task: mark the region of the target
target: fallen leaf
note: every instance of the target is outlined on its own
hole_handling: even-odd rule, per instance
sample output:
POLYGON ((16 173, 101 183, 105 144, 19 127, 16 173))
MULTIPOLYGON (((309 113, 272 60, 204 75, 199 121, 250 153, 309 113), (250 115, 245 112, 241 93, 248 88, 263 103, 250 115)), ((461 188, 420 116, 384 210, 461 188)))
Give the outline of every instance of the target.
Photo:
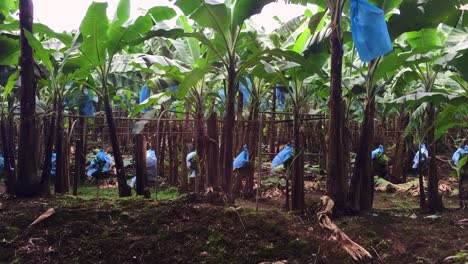
POLYGON ((55 212, 54 208, 49 208, 47 211, 42 214, 33 222, 28 226, 30 227, 46 219, 55 213, 55 212))
POLYGON ((428 219, 436 219, 442 217, 439 215, 428 215, 430 216, 426 216, 423 218, 428 219))

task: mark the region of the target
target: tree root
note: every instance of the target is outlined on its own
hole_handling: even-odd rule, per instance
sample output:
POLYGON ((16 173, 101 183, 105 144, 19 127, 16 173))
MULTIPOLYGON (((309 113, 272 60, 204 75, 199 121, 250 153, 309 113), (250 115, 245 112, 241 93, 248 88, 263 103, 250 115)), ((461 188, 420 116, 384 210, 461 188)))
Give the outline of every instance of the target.
POLYGON ((329 230, 331 232, 328 238, 328 240, 337 242, 341 248, 345 250, 355 261, 365 262, 371 260, 372 258, 371 254, 365 249, 361 246, 350 239, 339 227, 335 225, 329 217, 329 213, 330 215, 334 206, 334 202, 330 197, 326 196, 321 196, 321 209, 317 212, 317 216, 319 224, 322 228, 329 230))

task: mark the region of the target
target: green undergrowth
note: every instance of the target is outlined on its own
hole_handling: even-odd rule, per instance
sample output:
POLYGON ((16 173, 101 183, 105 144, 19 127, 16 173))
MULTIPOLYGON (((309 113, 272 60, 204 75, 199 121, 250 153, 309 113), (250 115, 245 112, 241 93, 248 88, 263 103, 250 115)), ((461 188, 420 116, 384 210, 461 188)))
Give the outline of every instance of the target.
MULTIPOLYGON (((123 199, 119 197, 118 188, 111 188, 99 189, 98 191, 96 186, 84 186, 78 188, 78 197, 83 200, 95 200, 97 199, 108 200, 123 199)), ((181 196, 181 193, 178 192, 177 188, 171 187, 160 190, 156 190, 153 188, 151 188, 151 199, 154 199, 156 197, 157 200, 168 200, 175 199, 181 196)), ((137 197, 136 192, 133 188, 131 198, 137 197)), ((129 199, 128 197, 124 199, 129 199)))

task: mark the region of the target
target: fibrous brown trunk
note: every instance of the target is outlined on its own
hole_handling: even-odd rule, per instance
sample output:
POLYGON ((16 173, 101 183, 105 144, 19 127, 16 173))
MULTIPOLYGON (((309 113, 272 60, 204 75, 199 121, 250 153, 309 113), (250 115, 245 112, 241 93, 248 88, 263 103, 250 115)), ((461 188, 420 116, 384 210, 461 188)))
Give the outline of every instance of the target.
POLYGON ((69 131, 64 131, 63 144, 62 143, 63 153, 63 175, 61 183, 64 193, 69 193, 70 187, 70 150, 68 138, 69 138, 69 131))
POLYGON ((329 116, 327 158, 327 193, 335 203, 335 208, 339 211, 344 210, 347 190, 346 181, 345 153, 343 147, 345 145, 343 141, 345 136, 344 132, 345 122, 345 109, 342 97, 342 59, 343 55, 340 19, 336 18, 341 15, 341 8, 336 5, 337 11, 330 7, 330 13, 333 17, 331 25, 330 43, 331 55, 331 93, 329 99, 329 116))
POLYGON ((233 155, 233 134, 235 119, 235 113, 234 109, 235 97, 236 77, 237 73, 235 67, 235 62, 233 57, 229 66, 228 71, 228 80, 227 95, 226 113, 224 125, 224 153, 222 153, 224 156, 224 176, 225 186, 224 186, 229 202, 234 202, 234 198, 232 192, 233 155))
POLYGON ((217 163, 219 159, 218 144, 217 116, 218 115, 213 111, 207 121, 207 136, 208 136, 206 152, 207 152, 206 159, 207 157, 207 176, 206 187, 217 187, 218 185, 217 177, 218 171, 218 165, 217 163))
POLYGON ((84 153, 84 147, 83 142, 79 137, 75 142, 75 170, 73 191, 73 195, 77 196, 78 187, 80 180, 80 179, 85 172, 84 171, 85 160, 84 153))
POLYGON ((112 146, 114 159, 117 173, 118 186, 119 190, 119 196, 122 197, 131 196, 131 189, 126 182, 124 166, 119 144, 116 132, 116 129, 113 116, 112 108, 110 103, 109 92, 106 83, 103 84, 104 92, 103 98, 107 123, 112 146))
POLYGON ((399 117, 398 120, 396 136, 396 145, 393 156, 394 163, 393 164, 391 173, 389 181, 396 184, 406 182, 405 171, 404 172, 405 165, 404 163, 405 157, 404 153, 405 149, 405 140, 403 136, 403 132, 409 122, 409 116, 405 113, 403 108, 399 117))
MULTIPOLYGON (((175 184, 174 173, 173 167, 174 169, 175 157, 174 159, 175 149, 174 139, 175 135, 173 134, 169 135, 168 136, 168 154, 169 168, 168 183, 172 186, 176 185, 175 184)), ((173 125, 169 123, 169 130, 174 131, 174 127, 173 125)))
POLYGON ((436 147, 437 143, 435 139, 435 126, 433 126, 435 119, 435 109, 432 103, 429 106, 427 114, 427 122, 426 127, 430 128, 428 133, 427 138, 429 144, 429 162, 428 185, 428 209, 430 213, 442 211, 444 208, 441 195, 438 192, 439 178, 438 180, 436 161, 436 155, 437 149, 436 147))
POLYGON ((78 136, 81 142, 82 146, 81 145, 82 151, 82 155, 80 158, 79 162, 81 162, 82 170, 79 180, 82 185, 85 181, 87 176, 86 177, 85 168, 86 159, 87 139, 87 119, 84 117, 80 117, 79 120, 79 128, 78 130, 79 136, 78 136))
POLYGON ((185 160, 188 154, 188 150, 187 143, 188 142, 187 138, 190 136, 189 131, 190 131, 189 126, 190 126, 188 121, 189 119, 189 113, 187 109, 185 121, 183 125, 184 130, 182 134, 183 139, 182 140, 182 166, 181 191, 185 192, 186 191, 188 190, 188 172, 187 167, 185 163, 185 160))
MULTIPOLYGON (((237 131, 236 136, 234 151, 240 151, 243 147, 243 145, 247 142, 243 141, 246 128, 246 123, 244 122, 238 122, 238 126, 236 130, 237 131)), ((244 104, 243 106, 243 96, 242 92, 238 89, 237 104, 237 110, 236 117, 238 121, 239 121, 243 120, 242 116, 244 104)))
POLYGON ((16 179, 12 165, 13 162, 14 164, 14 159, 12 162, 10 152, 15 151, 11 149, 10 150, 9 140, 14 140, 7 133, 7 123, 6 125, 7 120, 5 118, 3 113, 2 113, 0 126, 1 132, 2 148, 4 156, 4 170, 6 177, 6 189, 7 193, 12 194, 14 193, 14 187, 16 179))
POLYGON ((56 140, 55 144, 56 154, 56 173, 55 177, 54 186, 55 193, 65 193, 64 187, 63 185, 65 169, 64 171, 65 156, 63 147, 64 139, 63 141, 64 136, 63 115, 63 106, 59 99, 57 108, 56 135, 55 141, 56 140))
POLYGON ((272 92, 272 104, 271 111, 272 111, 270 120, 269 129, 270 138, 269 139, 269 145, 270 159, 272 160, 275 156, 275 150, 276 130, 275 124, 276 116, 276 91, 276 87, 273 87, 272 92))
POLYGON ((259 102, 258 97, 254 97, 251 103, 251 114, 249 118, 248 128, 248 132, 245 134, 248 138, 244 141, 248 143, 249 155, 251 162, 252 169, 246 180, 246 187, 244 193, 244 197, 250 198, 254 196, 254 172, 253 168, 256 168, 255 161, 257 156, 261 154, 258 153, 258 144, 261 144, 258 140, 259 130, 262 129, 259 122, 254 122, 259 120, 259 102))
POLYGON ((419 197, 420 209, 424 212, 428 211, 427 210, 426 200, 425 195, 424 187, 423 168, 421 161, 422 161, 422 154, 421 143, 419 146, 419 151, 418 170, 419 190, 419 197))
POLYGON ((348 197, 351 209, 356 212, 363 210, 368 210, 372 209, 374 189, 374 182, 372 173, 371 154, 371 147, 373 143, 374 121, 373 123, 375 109, 374 98, 367 98, 365 105, 364 118, 360 134, 359 143, 352 176, 350 190, 348 197))
POLYGON ((36 180, 36 169, 35 158, 30 156, 33 153, 36 139, 35 112, 36 103, 35 99, 36 93, 36 89, 34 81, 34 69, 33 50, 25 36, 25 31, 33 32, 33 0, 19 0, 21 40, 21 55, 19 61, 21 71, 20 108, 20 133, 18 151, 18 177, 16 187, 16 194, 19 196, 32 196, 34 191, 31 189, 36 180))
POLYGON ((301 123, 299 114, 296 109, 294 113, 293 125, 294 143, 295 143, 294 150, 294 158, 292 166, 292 174, 291 210, 302 210, 304 206, 304 154, 303 143, 301 139, 300 131, 301 123))
POLYGON ((149 196, 149 191, 147 188, 146 153, 146 140, 142 134, 137 134, 134 139, 135 147, 134 152, 135 158, 136 180, 136 191, 137 195, 149 196))
POLYGON ((203 187, 203 177, 204 177, 202 168, 204 168, 206 162, 204 150, 205 149, 204 138, 205 140, 204 125, 203 118, 204 114, 202 108, 205 106, 198 105, 196 112, 196 151, 198 158, 198 168, 197 173, 195 179, 195 192, 199 192, 203 187))

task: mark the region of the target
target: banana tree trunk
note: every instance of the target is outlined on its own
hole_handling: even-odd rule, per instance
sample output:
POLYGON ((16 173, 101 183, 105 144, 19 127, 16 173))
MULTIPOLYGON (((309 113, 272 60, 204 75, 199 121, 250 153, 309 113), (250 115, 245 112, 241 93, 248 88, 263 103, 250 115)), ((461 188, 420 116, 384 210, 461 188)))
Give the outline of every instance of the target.
POLYGON ((272 91, 272 103, 271 110, 272 112, 270 120, 269 129, 270 138, 269 139, 269 145, 270 159, 272 160, 275 156, 275 151, 276 131, 275 123, 276 117, 276 100, 277 102, 276 93, 276 89, 277 88, 273 87, 272 91))
POLYGON ((56 141, 55 145, 56 153, 56 173, 54 181, 54 188, 55 192, 60 194, 65 193, 62 182, 64 177, 64 171, 65 173, 64 167, 65 159, 64 161, 63 142, 64 135, 63 118, 63 104, 60 102, 58 102, 57 110, 56 127, 56 135, 55 139, 56 141))
POLYGON ((20 124, 20 133, 18 151, 18 175, 16 192, 18 196, 28 196, 32 195, 31 190, 32 185, 36 178, 36 169, 35 158, 30 156, 33 153, 36 140, 35 111, 36 102, 35 98, 36 94, 36 89, 34 81, 34 69, 33 50, 25 36, 25 30, 33 32, 33 0, 19 0, 20 18, 21 42, 21 54, 19 61, 21 72, 20 124))
POLYGON ((12 135, 8 136, 7 131, 8 131, 6 127, 7 127, 6 123, 7 121, 5 118, 4 114, 2 113, 0 126, 1 132, 2 148, 4 156, 4 170, 6 177, 6 188, 7 193, 12 194, 14 193, 14 188, 13 188, 15 184, 16 178, 14 174, 14 170, 10 169, 12 168, 11 164, 14 163, 14 158, 12 161, 11 158, 10 152, 14 151, 14 150, 10 148, 9 140, 13 140, 12 135))
POLYGON ((204 176, 202 168, 205 167, 206 160, 204 153, 205 146, 204 141, 205 136, 204 131, 204 125, 203 118, 204 114, 202 105, 197 105, 196 116, 196 150, 198 158, 198 170, 195 179, 195 192, 199 192, 203 187, 203 181, 202 177, 204 176))
POLYGON ((219 158, 218 145, 218 141, 217 118, 217 114, 213 111, 207 121, 207 132, 208 136, 206 152, 207 153, 206 157, 208 162, 207 163, 207 183, 206 187, 218 187, 218 181, 217 179, 218 175, 218 162, 219 158))
POLYGON ((428 186, 428 209, 430 213, 442 211, 444 207, 443 204, 441 195, 438 192, 439 178, 438 180, 436 161, 437 142, 435 139, 435 126, 433 126, 435 119, 435 109, 432 103, 429 106, 427 114, 427 122, 426 127, 430 128, 427 137, 429 144, 429 163, 428 186))
POLYGON ((293 119, 293 130, 295 147, 295 153, 293 162, 292 181, 291 204, 291 210, 302 210, 304 206, 304 151, 300 133, 300 128, 301 126, 299 112, 295 109, 293 119))
POLYGON ((404 163, 405 159, 404 151, 405 149, 405 140, 403 136, 403 131, 409 123, 409 118, 408 114, 404 112, 404 108, 403 108, 397 122, 396 147, 393 156, 394 162, 390 176, 390 181, 393 183, 402 183, 406 182, 405 169, 404 171, 405 165, 404 163))
POLYGON ((190 127, 189 122, 189 109, 187 105, 186 108, 186 112, 185 121, 182 126, 184 130, 182 134, 182 166, 181 187, 181 191, 185 193, 188 189, 188 172, 187 167, 184 162, 186 157, 188 154, 188 148, 187 146, 188 142, 187 138, 191 136, 189 133, 190 129, 188 128, 190 127))
MULTIPOLYGON (((248 129, 246 136, 249 138, 246 138, 245 142, 248 142, 249 154, 250 159, 252 168, 256 168, 255 160, 258 155, 260 155, 258 152, 258 144, 260 144, 258 138, 259 130, 263 128, 260 127, 260 122, 254 122, 259 120, 259 103, 258 96, 252 100, 251 107, 251 117, 249 118, 248 129)), ((254 175, 255 174, 251 173, 246 180, 246 185, 244 197, 249 198, 254 196, 254 175)))
POLYGON ((371 147, 373 143, 374 129, 374 113, 375 107, 374 98, 367 98, 366 100, 363 124, 361 128, 359 143, 357 154, 355 161, 351 182, 350 190, 348 198, 352 210, 356 212, 363 210, 368 210, 372 209, 374 190, 374 182, 372 173, 371 158, 371 147))
POLYGON ((421 163, 422 159, 422 153, 421 155, 422 150, 421 147, 421 143, 418 145, 420 146, 418 151, 419 151, 418 167, 418 171, 419 189, 419 197, 420 209, 424 212, 428 211, 427 210, 426 200, 424 188, 423 167, 421 163))
POLYGON ((56 118, 56 111, 57 99, 55 96, 52 114, 48 122, 44 122, 45 126, 49 125, 47 136, 45 142, 46 147, 45 152, 43 169, 41 179, 42 193, 46 195, 50 194, 50 180, 52 164, 52 155, 55 135, 56 130, 55 126, 56 118))
POLYGON ((127 184, 125 176, 124 164, 123 161, 117 136, 115 124, 113 116, 112 108, 110 102, 109 93, 108 88, 106 83, 103 83, 104 93, 103 98, 107 123, 108 124, 109 134, 112 146, 114 159, 117 172, 117 176, 119 191, 119 196, 124 197, 131 196, 131 188, 127 184))
POLYGON ((330 82, 331 92, 329 102, 329 116, 327 158, 327 193, 335 203, 335 209, 339 211, 345 209, 346 193, 347 193, 346 178, 345 154, 343 150, 345 133, 344 134, 345 124, 345 108, 342 96, 342 60, 343 54, 341 34, 341 25, 339 17, 341 14, 341 7, 335 7, 340 10, 334 10, 330 7, 330 13, 334 18, 331 24, 330 44, 331 58, 331 84, 330 82))
POLYGON ((224 168, 225 190, 229 202, 234 202, 232 186, 233 160, 233 134, 235 119, 235 111, 234 107, 235 101, 235 93, 237 72, 236 72, 234 59, 232 59, 228 69, 228 73, 227 102, 224 129, 224 168))

